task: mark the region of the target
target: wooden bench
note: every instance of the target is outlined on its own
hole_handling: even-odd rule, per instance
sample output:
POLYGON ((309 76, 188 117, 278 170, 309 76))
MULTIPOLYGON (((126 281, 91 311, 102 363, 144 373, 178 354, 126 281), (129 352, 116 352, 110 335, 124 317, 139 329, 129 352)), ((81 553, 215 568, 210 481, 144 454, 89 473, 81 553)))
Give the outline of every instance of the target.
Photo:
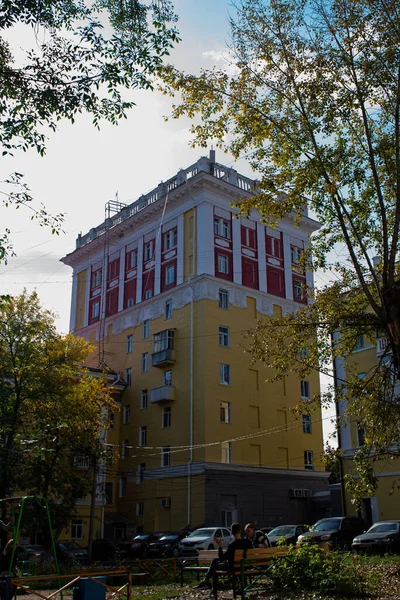
POLYGON ((198 580, 200 573, 206 573, 211 563, 214 558, 218 557, 218 550, 201 550, 197 557, 189 558, 185 559, 181 564, 181 588, 183 585, 183 578, 184 572, 192 572, 196 574, 198 580))
POLYGON ((213 578, 213 588, 214 598, 218 597, 219 577, 229 577, 233 593, 233 597, 237 598, 237 589, 240 588, 240 595, 243 600, 246 596, 246 591, 255 585, 259 580, 268 576, 268 571, 274 562, 286 556, 288 551, 288 547, 272 547, 268 548, 258 548, 243 550, 236 550, 234 557, 234 567, 230 572, 219 570, 216 571, 213 578), (251 577, 251 581, 247 582, 249 577, 251 577))

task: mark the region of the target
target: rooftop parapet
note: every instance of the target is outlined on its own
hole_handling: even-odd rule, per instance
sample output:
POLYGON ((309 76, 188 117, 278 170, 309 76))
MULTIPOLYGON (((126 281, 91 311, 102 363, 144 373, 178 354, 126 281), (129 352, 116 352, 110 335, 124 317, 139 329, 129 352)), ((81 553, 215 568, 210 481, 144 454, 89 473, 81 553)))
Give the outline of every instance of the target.
POLYGON ((109 230, 120 223, 132 217, 152 204, 161 200, 169 192, 184 184, 200 172, 205 172, 220 180, 225 181, 231 184, 245 192, 250 193, 254 191, 257 181, 244 176, 240 174, 234 169, 215 162, 215 150, 210 150, 210 157, 202 157, 195 163, 185 169, 181 169, 176 175, 165 182, 161 182, 157 187, 122 209, 118 213, 107 219, 97 227, 90 229, 88 233, 84 235, 79 234, 76 240, 76 249, 78 249, 104 234, 106 230, 109 230))

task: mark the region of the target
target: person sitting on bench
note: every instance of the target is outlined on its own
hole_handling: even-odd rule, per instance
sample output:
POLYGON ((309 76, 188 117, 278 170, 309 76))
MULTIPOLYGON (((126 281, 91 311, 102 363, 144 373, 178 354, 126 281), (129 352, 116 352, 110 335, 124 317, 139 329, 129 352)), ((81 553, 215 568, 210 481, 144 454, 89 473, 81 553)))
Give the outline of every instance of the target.
POLYGON ((268 538, 266 534, 259 530, 257 530, 255 524, 250 523, 245 526, 245 532, 247 537, 251 542, 253 548, 259 548, 270 547, 271 545, 268 538))
POLYGON ((197 589, 210 589, 212 585, 211 581, 215 572, 219 568, 224 568, 221 564, 221 562, 227 561, 227 570, 229 571, 233 570, 235 550, 242 549, 248 549, 253 548, 250 539, 243 539, 241 536, 241 527, 239 523, 233 523, 231 526, 231 533, 235 538, 228 546, 226 551, 224 552, 222 548, 222 538, 214 538, 214 540, 218 546, 218 557, 213 559, 207 572, 204 581, 200 583, 197 589))

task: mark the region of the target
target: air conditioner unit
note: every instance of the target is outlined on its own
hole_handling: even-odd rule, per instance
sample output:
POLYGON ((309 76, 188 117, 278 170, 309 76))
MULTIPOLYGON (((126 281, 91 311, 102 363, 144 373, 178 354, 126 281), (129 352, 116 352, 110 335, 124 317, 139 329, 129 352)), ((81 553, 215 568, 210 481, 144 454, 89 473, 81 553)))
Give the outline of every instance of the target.
POLYGON ((293 489, 289 489, 289 497, 294 498, 302 498, 303 496, 303 490, 299 489, 295 489, 291 488, 293 489))
POLYGON ((163 508, 169 508, 170 506, 170 497, 163 497, 165 498, 161 498, 160 505, 163 508))

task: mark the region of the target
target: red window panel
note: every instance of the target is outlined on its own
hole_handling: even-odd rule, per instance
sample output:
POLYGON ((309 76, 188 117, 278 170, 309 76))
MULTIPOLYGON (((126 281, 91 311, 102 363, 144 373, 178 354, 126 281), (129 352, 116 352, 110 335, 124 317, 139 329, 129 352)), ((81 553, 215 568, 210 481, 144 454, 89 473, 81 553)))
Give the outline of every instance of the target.
POLYGON ((92 270, 91 277, 91 290, 97 289, 101 287, 102 277, 102 270, 101 268, 96 270, 92 270))
POLYGON ((109 316, 114 314, 118 312, 118 300, 119 292, 118 287, 116 287, 111 290, 107 292, 106 303, 106 316, 109 316))
POLYGON ((242 225, 241 228, 241 240, 242 246, 245 246, 253 249, 256 250, 257 246, 257 237, 256 230, 254 229, 249 228, 242 225))
POLYGON ((256 260, 252 260, 244 257, 242 257, 242 284, 248 287, 255 289, 259 289, 258 280, 258 263, 256 260))
POLYGON ((118 258, 108 264, 108 281, 110 281, 118 278, 119 277, 119 273, 120 259, 118 258))
POLYGON ((142 299, 143 300, 149 299, 150 298, 154 296, 154 283, 155 273, 154 269, 153 269, 146 271, 143 275, 142 299))
POLYGON ((125 282, 124 289, 124 308, 127 308, 134 305, 136 302, 136 292, 137 282, 136 277, 135 279, 131 279, 125 282))
POLYGON ((95 323, 95 322, 99 321, 100 317, 100 294, 99 296, 90 300, 89 305, 89 324, 95 323))
POLYGON ((161 269, 161 292, 166 291, 173 288, 177 285, 177 260, 176 259, 162 264, 161 269))
POLYGON ((130 251, 126 253, 125 266, 125 271, 127 272, 137 267, 137 258, 138 252, 137 254, 137 249, 130 251))
POLYGON ((216 246, 215 251, 215 276, 229 281, 233 281, 233 258, 232 253, 225 251, 216 246))
POLYGON ((283 269, 275 268, 268 265, 267 268, 267 292, 281 297, 285 297, 285 288, 284 273, 283 269))

